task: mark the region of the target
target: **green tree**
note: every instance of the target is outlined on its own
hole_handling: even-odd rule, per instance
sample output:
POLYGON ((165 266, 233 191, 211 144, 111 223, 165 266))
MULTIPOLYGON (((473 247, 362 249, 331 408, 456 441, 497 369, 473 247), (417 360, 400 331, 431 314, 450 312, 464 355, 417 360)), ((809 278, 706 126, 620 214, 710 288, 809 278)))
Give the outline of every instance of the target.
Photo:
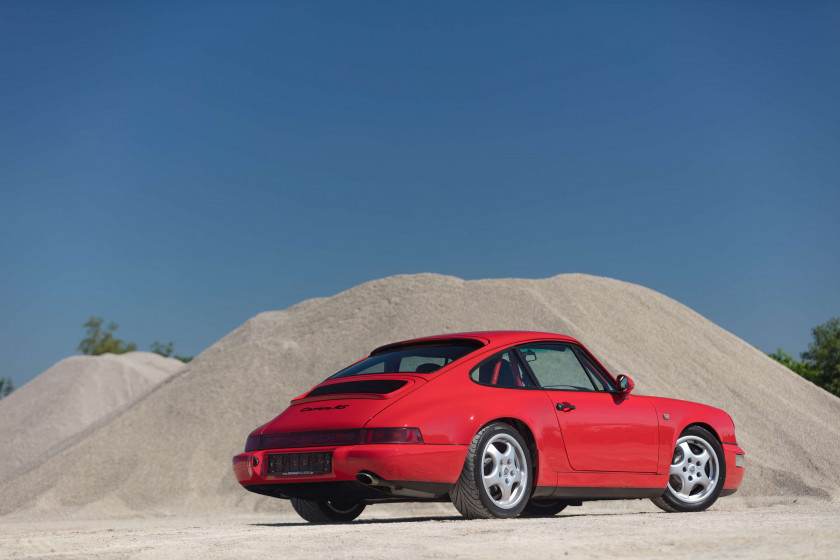
POLYGON ((816 376, 816 372, 810 368, 808 363, 796 361, 793 357, 785 352, 781 349, 777 349, 777 351, 767 355, 770 357, 810 381, 815 382, 816 376))
POLYGON ((800 354, 802 361, 797 361, 780 349, 768 356, 824 389, 840 397, 840 318, 832 318, 827 322, 812 329, 813 342, 809 343, 809 350, 800 354))
POLYGON ((0 377, 0 399, 9 395, 15 388, 11 377, 0 377))
POLYGON ((87 335, 78 345, 77 350, 86 355, 99 355, 107 353, 120 354, 127 352, 135 351, 138 346, 134 343, 127 343, 113 335, 119 327, 119 325, 111 321, 106 328, 102 329, 103 318, 91 316, 87 322, 83 325, 87 330, 87 335))
POLYGON ((173 356, 174 346, 174 342, 162 343, 156 341, 150 345, 151 351, 164 357, 173 357, 185 363, 190 362, 194 357, 187 357, 176 355, 173 356))
POLYGON ((174 343, 170 342, 163 344, 156 340, 150 346, 152 352, 160 355, 164 357, 171 357, 174 347, 174 343))
POLYGON ((815 372, 815 383, 834 394, 840 397, 840 318, 832 318, 827 322, 812 329, 813 342, 809 344, 808 352, 803 352, 801 356, 815 372))

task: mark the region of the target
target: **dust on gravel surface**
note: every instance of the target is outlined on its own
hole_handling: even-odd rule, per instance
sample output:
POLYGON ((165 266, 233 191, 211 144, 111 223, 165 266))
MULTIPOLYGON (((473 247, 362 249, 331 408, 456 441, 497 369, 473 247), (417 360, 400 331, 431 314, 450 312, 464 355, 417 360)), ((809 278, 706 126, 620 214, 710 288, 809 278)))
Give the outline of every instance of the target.
POLYGON ((0 526, 0 558, 74 558, 201 559, 274 557, 295 558, 615 558, 687 557, 692 558, 840 558, 840 502, 814 502, 802 505, 773 505, 755 508, 715 509, 697 514, 667 514, 599 506, 571 508, 551 519, 462 520, 449 505, 414 506, 408 513, 394 508, 371 508, 352 524, 322 526, 307 524, 292 514, 254 514, 223 517, 149 517, 132 519, 36 522, 6 519, 0 526))

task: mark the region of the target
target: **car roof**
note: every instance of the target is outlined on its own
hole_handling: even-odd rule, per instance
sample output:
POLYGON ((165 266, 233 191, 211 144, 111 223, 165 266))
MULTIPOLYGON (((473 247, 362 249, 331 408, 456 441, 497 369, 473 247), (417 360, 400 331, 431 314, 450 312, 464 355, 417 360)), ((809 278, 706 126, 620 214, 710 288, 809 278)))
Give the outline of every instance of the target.
POLYGON ((389 348, 396 348, 438 342, 464 340, 472 340, 480 342, 484 346, 499 346, 515 344, 519 342, 538 340, 547 340, 569 342, 580 344, 577 340, 571 337, 555 333, 532 331, 512 330, 508 331, 499 330, 495 331, 477 331, 441 334, 412 339, 387 344, 372 350, 371 355, 378 353, 389 348))

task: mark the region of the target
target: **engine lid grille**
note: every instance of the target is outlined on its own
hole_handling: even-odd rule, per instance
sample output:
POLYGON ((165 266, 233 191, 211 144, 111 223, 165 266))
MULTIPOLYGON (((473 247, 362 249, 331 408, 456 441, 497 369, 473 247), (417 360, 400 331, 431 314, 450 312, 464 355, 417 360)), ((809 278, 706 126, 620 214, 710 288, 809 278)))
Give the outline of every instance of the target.
POLYGON ((386 379, 381 380, 364 380, 330 384, 317 387, 305 395, 306 398, 325 395, 342 394, 386 394, 391 393, 405 386, 408 382, 404 380, 386 379))

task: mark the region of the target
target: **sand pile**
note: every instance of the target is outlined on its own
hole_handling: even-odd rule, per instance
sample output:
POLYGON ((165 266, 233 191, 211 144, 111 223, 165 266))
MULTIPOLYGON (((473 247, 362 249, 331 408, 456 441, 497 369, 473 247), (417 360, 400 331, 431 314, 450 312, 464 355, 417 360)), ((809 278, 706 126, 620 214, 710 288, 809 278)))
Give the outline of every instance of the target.
POLYGON ((494 329, 527 329, 566 333, 581 339, 614 374, 625 373, 634 378, 638 392, 699 401, 726 409, 733 416, 740 442, 747 452, 747 471, 742 496, 840 496, 840 481, 833 475, 840 458, 840 400, 793 374, 741 340, 672 299, 643 287, 609 279, 569 273, 540 281, 515 279, 468 281, 440 275, 424 274, 392 277, 363 284, 330 298, 310 300, 283 311, 262 313, 247 322, 201 354, 176 377, 113 420, 0 489, 0 514, 23 508, 90 505, 105 514, 121 507, 142 511, 242 511, 278 507, 280 502, 241 491, 230 470, 230 457, 241 450, 248 432, 286 408, 289 400, 378 345, 400 339, 445 332, 494 329))
POLYGON ((77 437, 93 426, 106 422, 181 369, 183 365, 180 361, 145 352, 134 352, 122 355, 75 356, 62 360, 0 402, 0 484, 18 475, 76 441, 77 437))

